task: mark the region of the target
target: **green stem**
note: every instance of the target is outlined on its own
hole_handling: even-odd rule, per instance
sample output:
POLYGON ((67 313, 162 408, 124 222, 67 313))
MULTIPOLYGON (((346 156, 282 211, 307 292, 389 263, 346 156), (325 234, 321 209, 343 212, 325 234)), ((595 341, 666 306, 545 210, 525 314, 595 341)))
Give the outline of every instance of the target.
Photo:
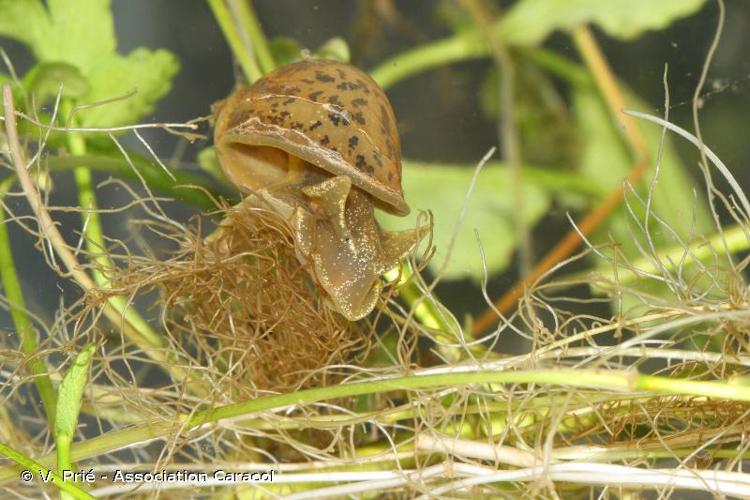
MULTIPOLYGON (((715 256, 727 250, 732 254, 745 251, 750 249, 750 242, 747 237, 746 229, 738 225, 734 225, 718 233, 713 234, 707 241, 703 239, 692 244, 688 247, 678 244, 659 250, 658 256, 650 257, 642 257, 631 262, 627 267, 623 266, 617 269, 616 277, 614 269, 604 268, 595 269, 593 272, 609 281, 617 280, 617 284, 624 285, 641 280, 640 273, 661 274, 662 270, 675 271, 678 266, 686 266, 696 262, 710 262, 715 256), (629 269, 633 269, 638 272, 630 272, 629 269), (657 257, 660 263, 654 262, 657 257)), ((571 274, 564 277, 564 281, 589 280, 592 271, 571 274)))
POLYGON ((267 73, 275 69, 276 65, 266 39, 252 5, 252 0, 229 0, 237 13, 239 23, 245 31, 258 62, 263 73, 267 73))
MULTIPOLYGON (((217 194, 233 203, 239 201, 236 194, 223 186, 218 187, 213 183, 209 183, 204 176, 195 175, 179 171, 173 173, 175 181, 160 168, 154 166, 146 160, 129 152, 130 159, 137 168, 138 172, 150 189, 167 194, 178 200, 186 202, 206 210, 217 210, 217 203, 206 192, 212 192, 217 194)), ((85 164, 92 170, 106 172, 114 176, 129 179, 136 181, 140 180, 129 163, 121 158, 88 154, 81 156, 57 157, 50 156, 43 160, 44 166, 53 171, 66 171, 74 169, 78 165, 85 164)))
MULTIPOLYGON (((439 341, 448 344, 466 343, 475 340, 466 332, 454 321, 450 321, 453 317, 448 309, 431 295, 425 294, 419 286, 413 276, 413 271, 407 261, 400 267, 400 279, 398 285, 398 292, 400 300, 404 302, 417 320, 422 326, 433 331, 439 341)), ((444 354, 451 359, 458 360, 464 358, 463 347, 453 348, 443 347, 444 354)), ((386 279, 393 281, 399 278, 399 268, 394 268, 385 274, 386 279)), ((477 345, 469 348, 475 355, 481 355, 486 351, 483 345, 477 345)))
POLYGON ((232 52, 237 59, 249 83, 253 83, 262 76, 262 72, 252 53, 248 51, 239 34, 232 15, 223 0, 207 0, 208 3, 229 45, 232 52))
MULTIPOLYGON (((34 382, 40 395, 46 414, 50 430, 55 420, 55 413, 57 401, 56 393, 44 361, 37 355, 38 344, 34 329, 25 308, 25 303, 20 283, 17 275, 8 232, 8 228, 4 210, 0 205, 0 274, 5 295, 8 301, 9 310, 20 340, 21 351, 29 357, 28 366, 34 378, 34 382)), ((14 178, 6 178, 0 185, 0 201, 2 201, 13 183, 14 178)))
MULTIPOLYGON (((400 81, 425 71, 453 63, 476 58, 488 57, 490 53, 488 45, 476 31, 470 31, 421 45, 415 48, 401 53, 383 62, 369 72, 372 77, 383 89, 389 88, 400 81)), ((587 72, 577 64, 549 50, 537 48, 531 49, 524 48, 525 57, 569 82, 579 85, 589 83, 591 80, 587 72)), ((492 36, 501 37, 501 21, 497 21, 492 28, 492 36)))
POLYGON ((26 476, 21 476, 24 481, 29 482, 33 481, 42 482, 49 477, 48 483, 53 485, 63 492, 69 494, 72 498, 84 500, 95 498, 83 490, 77 487, 71 482, 67 482, 59 475, 38 462, 26 456, 12 448, 0 442, 0 453, 18 465, 8 468, 13 473, 23 473, 30 472, 32 475, 30 480, 26 481, 26 476))
POLYGON ((403 52, 385 61, 370 71, 371 77, 385 90, 400 81, 424 71, 455 62, 473 58, 487 57, 489 50, 477 34, 473 33, 467 33, 424 44, 414 49, 403 52))
MULTIPOLYGON (((72 464, 70 460, 72 439, 70 436, 56 436, 55 443, 57 458, 57 471, 68 471, 72 470, 72 464)), ((62 490, 60 491, 60 500, 68 500, 75 497, 62 490)))
MULTIPOLYGON (((225 419, 249 417, 258 412, 348 397, 407 390, 417 390, 487 384, 532 384, 591 389, 603 391, 648 391, 652 394, 683 394, 689 396, 703 396, 729 400, 750 402, 750 387, 715 381, 695 381, 640 374, 634 371, 611 371, 584 369, 515 370, 501 370, 462 372, 402 377, 308 389, 286 394, 263 397, 175 417, 171 423, 149 423, 107 433, 73 445, 72 460, 78 461, 87 459, 151 439, 167 438, 176 431, 186 432, 198 427, 225 419)), ((0 483, 14 478, 14 468, 0 468, 0 483)), ((48 454, 38 459, 41 464, 48 464, 54 460, 54 454, 48 454)))
MULTIPOLYGON (((73 168, 78 192, 79 204, 82 210, 83 236, 86 247, 97 266, 91 270, 94 280, 99 287, 106 289, 111 287, 110 281, 102 271, 104 269, 113 269, 113 265, 105 252, 105 243, 101 224, 101 220, 97 211, 98 207, 92 179, 91 171, 87 166, 79 165, 73 168)), ((163 340, 128 302, 124 297, 114 296, 107 299, 114 309, 154 347, 163 347, 163 340)), ((70 153, 77 156, 86 154, 86 141, 80 133, 69 132, 66 136, 70 153)), ((74 127, 76 118, 72 116, 73 104, 71 100, 65 100, 62 105, 62 112, 65 122, 74 127)))

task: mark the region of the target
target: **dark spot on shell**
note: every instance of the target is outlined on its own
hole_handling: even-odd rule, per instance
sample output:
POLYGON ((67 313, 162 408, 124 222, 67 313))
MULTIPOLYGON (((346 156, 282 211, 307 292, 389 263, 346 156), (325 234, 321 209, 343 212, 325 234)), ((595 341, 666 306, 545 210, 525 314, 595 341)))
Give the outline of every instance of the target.
POLYGON ((387 174, 387 178, 389 182, 392 182, 393 180, 394 175, 393 172, 389 171, 387 174))
POLYGON ((316 71, 316 79, 321 82, 331 82, 335 81, 335 78, 327 74, 320 71, 316 71))
POLYGON ((337 68, 337 72, 340 78, 342 79, 346 78, 346 74, 341 68, 337 68))
POLYGON ((274 109, 278 108, 279 104, 278 102, 274 102, 271 104, 271 108, 274 109))
POLYGON ((338 97, 339 96, 333 95, 327 98, 328 103, 336 105, 341 106, 341 102, 338 97))
POLYGON ((367 100, 363 98, 356 98, 351 101, 352 106, 356 107, 365 106, 369 103, 368 102, 367 100))
POLYGON ((373 159, 377 164, 380 167, 384 166, 383 165, 383 163, 379 154, 377 153, 373 153, 373 159))
POLYGON ((348 115, 345 111, 334 111, 328 115, 329 119, 333 125, 338 127, 340 123, 346 126, 350 125, 351 121, 348 115))
POLYGON ((326 135, 319 141, 321 145, 325 145, 329 144, 330 140, 328 135, 326 135))
POLYGON ((283 118, 286 118, 290 116, 290 112, 285 110, 279 113, 279 116, 283 118))
POLYGON ((355 83, 347 81, 346 81, 339 83, 336 87, 337 89, 346 91, 353 90, 359 88, 359 85, 355 83))
POLYGON ((365 169, 368 174, 373 175, 374 175, 374 168, 372 165, 368 164, 367 165, 365 169))
POLYGON ((287 94, 295 95, 299 93, 301 89, 297 86, 296 85, 292 86, 286 85, 283 88, 284 92, 289 93, 287 94))
POLYGON ((358 154, 355 159, 356 163, 355 164, 357 168, 361 170, 365 168, 367 164, 364 155, 360 154, 358 154))
POLYGON ((286 99, 285 99, 282 104, 285 106, 286 106, 295 101, 297 99, 294 97, 290 97, 286 99))
POLYGON ((358 87, 366 94, 370 94, 371 92, 366 83, 360 79, 357 79, 358 85, 359 83, 358 87))
POLYGON ((366 121, 363 114, 360 112, 358 112, 353 115, 353 119, 359 123, 361 125, 365 125, 366 123, 366 121))
POLYGON ((322 123, 320 120, 318 120, 307 129, 311 131, 314 130, 322 125, 322 123))
POLYGON ((323 92, 324 91, 316 91, 314 92, 313 92, 308 95, 309 99, 310 99, 317 102, 318 98, 323 92))
POLYGON ((356 136, 351 136, 348 141, 348 145, 350 149, 354 149, 357 145, 359 141, 359 138, 356 136))
POLYGON ((300 130, 304 129, 304 125, 300 122, 294 122, 289 126, 294 130, 300 130))

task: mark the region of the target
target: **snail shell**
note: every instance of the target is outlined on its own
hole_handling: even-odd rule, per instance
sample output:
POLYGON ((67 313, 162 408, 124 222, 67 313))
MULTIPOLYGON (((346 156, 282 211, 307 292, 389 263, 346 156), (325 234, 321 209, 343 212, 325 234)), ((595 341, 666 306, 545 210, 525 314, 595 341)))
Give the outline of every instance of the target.
POLYGON ((223 169, 229 178, 241 188, 252 191, 286 175, 285 168, 271 168, 281 162, 273 156, 280 151, 299 158, 333 175, 344 175, 350 178, 354 186, 372 195, 380 207, 392 213, 403 215, 410 213, 401 188, 400 142, 393 110, 385 94, 367 74, 356 68, 339 62, 323 60, 305 60, 279 68, 262 78, 252 86, 233 93, 222 107, 216 122, 215 137, 223 169))
POLYGON ((416 246, 426 231, 426 227, 400 232, 388 232, 381 229, 374 218, 375 207, 403 216, 409 212, 401 186, 400 146, 394 113, 384 93, 367 74, 351 66, 334 61, 304 60, 272 71, 249 88, 238 90, 216 107, 215 145, 222 170, 236 186, 250 195, 243 202, 271 209, 289 222, 294 230, 297 256, 324 291, 333 308, 350 320, 361 319, 374 308, 381 289, 380 275, 393 267, 416 246))

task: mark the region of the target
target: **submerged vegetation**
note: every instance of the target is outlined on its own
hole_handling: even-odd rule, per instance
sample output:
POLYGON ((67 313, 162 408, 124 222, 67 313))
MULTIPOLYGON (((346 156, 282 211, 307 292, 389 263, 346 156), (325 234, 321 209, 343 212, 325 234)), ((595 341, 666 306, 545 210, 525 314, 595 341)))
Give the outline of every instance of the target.
MULTIPOLYGON (((333 309, 301 260, 290 225, 266 208, 245 204, 224 177, 206 140, 212 125, 206 117, 185 123, 148 123, 146 118, 169 89, 180 64, 171 52, 141 48, 119 54, 108 0, 0 0, 0 34, 28 46, 36 63, 21 75, 3 51, 0 209, 0 304, 10 318, 0 351, 0 486, 7 494, 83 498, 123 495, 320 498, 325 497, 625 497, 642 492, 697 490, 730 497, 750 496, 750 476, 742 471, 750 457, 750 294, 744 274, 750 242, 750 203, 733 173, 703 142, 698 111, 724 20, 724 3, 715 4, 719 27, 693 98, 694 128, 689 132, 669 122, 669 73, 664 71, 665 117, 623 109, 646 109, 614 76, 589 26, 625 43, 701 10, 704 0, 630 1, 626 10, 600 0, 518 0, 503 12, 488 0, 435 2, 453 34, 395 55, 367 71, 386 91, 414 75, 473 58, 493 61, 479 99, 484 112, 498 124, 499 162, 494 150, 477 152, 477 168, 405 159, 404 194, 417 214, 403 219, 377 213, 381 225, 390 230, 432 226, 432 231, 402 264, 385 274, 374 311, 361 321, 349 321, 333 309), (23 249, 10 235, 32 237, 47 266, 60 276, 59 308, 51 314, 34 310, 34 286, 17 260, 23 249), (439 283, 463 279, 487 308, 485 313, 461 319, 440 297, 439 283), (543 224, 552 207, 563 207, 571 231, 541 257, 535 257, 530 230, 543 224), (199 172, 159 157, 143 133, 176 134, 199 158, 199 172), (516 265, 520 281, 500 297, 489 296, 488 281, 516 265), (675 139, 696 146, 702 188, 677 155, 675 139), (78 203, 57 204, 56 179, 73 171, 78 203), (541 45, 557 30, 575 46, 580 62, 541 45), (274 472, 273 482, 229 481, 212 473, 219 469, 229 472, 274 472), (114 213, 129 218, 122 234, 107 234, 101 221, 114 213), (111 480, 117 471, 162 474, 129 482, 111 480), (68 470, 95 472, 95 481, 70 481, 68 470), (116 188, 118 202, 101 204, 102 191, 116 188), (194 207, 193 217, 177 217, 175 207, 194 207)), ((206 0, 240 68, 242 84, 251 84, 278 66, 307 57, 350 61, 350 46, 340 37, 312 50, 289 38, 266 39, 249 0, 206 0)), ((398 2, 362 2, 363 33, 378 32, 378 22, 399 26, 398 2)))

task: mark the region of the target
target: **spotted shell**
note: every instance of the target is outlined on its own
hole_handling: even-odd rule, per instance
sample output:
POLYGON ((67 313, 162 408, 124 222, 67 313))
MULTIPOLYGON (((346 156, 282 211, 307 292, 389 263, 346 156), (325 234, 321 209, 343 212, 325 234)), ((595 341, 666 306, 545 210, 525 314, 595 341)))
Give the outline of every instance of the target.
POLYGON ((237 186, 255 189, 263 187, 263 176, 273 180, 275 174, 260 171, 265 164, 272 169, 274 155, 282 151, 306 161, 333 175, 345 175, 351 178, 353 185, 372 195, 378 206, 392 213, 406 215, 410 211, 404 199, 401 183, 400 143, 393 110, 385 94, 367 74, 350 65, 328 60, 304 60, 278 68, 263 77, 250 87, 236 91, 220 107, 216 121, 215 142, 223 170, 237 186), (238 151, 256 158, 245 167, 238 167, 238 151))

